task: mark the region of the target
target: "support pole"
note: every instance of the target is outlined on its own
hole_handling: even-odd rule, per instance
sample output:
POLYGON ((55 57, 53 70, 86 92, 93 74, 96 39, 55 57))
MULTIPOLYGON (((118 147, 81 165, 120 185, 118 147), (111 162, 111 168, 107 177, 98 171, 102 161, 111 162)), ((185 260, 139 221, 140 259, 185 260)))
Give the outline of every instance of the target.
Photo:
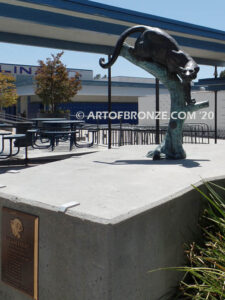
MULTIPOLYGON (((108 70, 108 149, 111 149, 111 118, 109 117, 111 112, 112 107, 111 102, 111 67, 109 67, 108 70)), ((110 61, 111 57, 111 55, 108 55, 108 61, 110 61)))
MULTIPOLYGON (((215 97, 214 115, 214 128, 215 126, 214 141, 216 145, 217 143, 217 97, 218 91, 214 91, 215 97)), ((215 66, 215 71, 214 73, 215 79, 218 77, 217 66, 215 66)))
MULTIPOLYGON (((157 77, 155 80, 155 91, 156 99, 155 97, 156 103, 155 101, 156 112, 156 116, 158 116, 159 111, 159 80, 157 77)), ((160 123, 159 118, 157 117, 155 121, 157 122, 155 124, 156 128, 155 143, 158 144, 160 143, 159 135, 159 131, 160 123)))
POLYGON ((215 126, 214 124, 215 128, 215 144, 217 144, 217 95, 218 91, 215 91, 215 103, 214 116, 215 126))

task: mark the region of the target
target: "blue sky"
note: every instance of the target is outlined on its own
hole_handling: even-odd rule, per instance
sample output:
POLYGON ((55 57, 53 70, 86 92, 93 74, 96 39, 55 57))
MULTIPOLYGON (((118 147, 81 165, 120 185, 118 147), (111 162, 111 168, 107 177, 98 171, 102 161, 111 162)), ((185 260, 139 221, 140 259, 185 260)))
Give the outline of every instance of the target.
MULTIPOLYGON (((162 0, 158 1, 144 0, 139 1, 135 0, 96 0, 95 2, 116 6, 139 11, 155 15, 169 18, 191 23, 213 28, 225 31, 225 0, 190 0, 186 1, 178 0, 162 0)), ((37 65, 38 59, 44 59, 50 56, 50 54, 60 52, 58 50, 10 44, 0 43, 1 54, 0 63, 7 63, 28 64, 37 65)), ((88 69, 93 69, 95 75, 99 73, 103 75, 107 72, 98 66, 98 61, 101 55, 97 54, 92 54, 70 51, 65 51, 62 60, 69 68, 88 69)), ((112 76, 124 76, 128 75, 130 76, 149 77, 149 74, 128 62, 121 57, 115 64, 112 69, 112 76)), ((201 67, 198 78, 213 77, 214 67, 200 66, 201 67)), ((220 67, 218 71, 222 70, 220 67)))

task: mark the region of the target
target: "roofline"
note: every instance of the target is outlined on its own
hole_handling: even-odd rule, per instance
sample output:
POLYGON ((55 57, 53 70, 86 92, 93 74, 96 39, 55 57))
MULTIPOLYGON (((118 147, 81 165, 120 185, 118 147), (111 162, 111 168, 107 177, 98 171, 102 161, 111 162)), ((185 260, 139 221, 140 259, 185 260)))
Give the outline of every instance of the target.
MULTIPOLYGON (((220 66, 225 64, 225 32, 220 30, 205 27, 139 12, 98 3, 86 0, 0 0, 1 22, 0 40, 4 42, 13 43, 58 49, 81 51, 95 53, 112 54, 114 50, 116 40, 125 29, 136 24, 142 24, 148 26, 158 27, 165 30, 176 39, 181 48, 192 56, 199 64, 214 65, 220 66), (24 31, 24 26, 29 29, 24 31)), ((136 37, 131 37, 134 41, 136 37)))
MULTIPOLYGON (((34 67, 39 67, 39 65, 35 65, 25 64, 21 63, 21 64, 5 63, 1 63, 0 61, 0 65, 6 65, 15 66, 19 66, 34 67)), ((89 71, 93 72, 93 70, 89 69, 82 69, 76 68, 66 67, 66 69, 68 69, 72 71, 74 70, 85 71, 89 71)))
MULTIPOLYGON (((149 92, 151 89, 155 89, 155 83, 150 83, 132 82, 126 82, 116 81, 112 81, 112 87, 124 87, 137 88, 141 88, 141 89, 145 88, 149 89, 149 92)), ((81 80, 82 87, 83 86, 94 86, 98 87, 103 86, 107 87, 108 86, 108 82, 107 81, 99 80, 81 80)), ((16 85, 17 87, 30 86, 31 84, 24 85, 20 85, 22 84, 18 82, 18 84, 16 81, 16 85)), ((199 87, 194 85, 190 88, 192 88, 192 92, 193 91, 199 90, 199 87)), ((161 89, 168 89, 161 83, 159 84, 160 88, 161 89)), ((32 79, 32 84, 34 83, 32 79)))
MULTIPOLYGON (((76 42, 64 41, 60 41, 60 49, 59 46, 59 41, 55 39, 50 39, 42 37, 36 37, 24 35, 13 33, 6 33, 0 31, 0 39, 1 39, 8 43, 14 43, 33 46, 50 48, 62 50, 62 49, 67 50, 73 50, 77 51, 93 53, 112 54, 115 47, 94 44, 90 45, 82 43, 76 42)), ((199 58, 192 56, 196 61, 200 64, 223 66, 225 65, 225 61, 218 60, 205 58, 199 58)), ((214 43, 213 47, 215 48, 216 44, 214 43)), ((205 46, 206 43, 201 43, 205 46)), ((220 45, 225 48, 225 45, 220 45)), ((183 40, 185 39, 180 38, 183 40)))
POLYGON ((93 14, 104 17, 109 18, 115 19, 140 23, 138 20, 141 19, 143 25, 150 21, 161 24, 160 28, 164 29, 173 30, 177 27, 175 31, 213 38, 221 40, 225 40, 225 31, 224 31, 190 23, 176 20, 136 11, 117 7, 86 0, 53 0, 55 1, 47 0, 16 0, 20 2, 25 2, 59 8, 61 9, 77 11, 87 14, 93 14))

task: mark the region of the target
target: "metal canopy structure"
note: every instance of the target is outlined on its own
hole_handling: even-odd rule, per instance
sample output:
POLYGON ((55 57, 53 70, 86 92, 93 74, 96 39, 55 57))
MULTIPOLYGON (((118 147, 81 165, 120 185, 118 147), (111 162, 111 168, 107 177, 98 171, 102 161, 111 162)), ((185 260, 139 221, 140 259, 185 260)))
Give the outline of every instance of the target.
MULTIPOLYGON (((114 46, 120 34, 127 28, 134 25, 141 24, 149 26, 158 27, 165 30, 174 37, 183 49, 196 59, 198 63, 209 65, 225 65, 225 32, 209 28, 160 17, 138 12, 97 3, 92 1, 81 0, 0 0, 0 41, 5 42, 38 46, 98 53, 111 54, 114 46)), ((135 36, 129 39, 130 44, 135 41, 135 36)))
POLYGON ((196 84, 195 82, 195 86, 203 86, 208 91, 224 91, 225 89, 225 78, 207 78, 205 79, 199 79, 199 80, 196 84))

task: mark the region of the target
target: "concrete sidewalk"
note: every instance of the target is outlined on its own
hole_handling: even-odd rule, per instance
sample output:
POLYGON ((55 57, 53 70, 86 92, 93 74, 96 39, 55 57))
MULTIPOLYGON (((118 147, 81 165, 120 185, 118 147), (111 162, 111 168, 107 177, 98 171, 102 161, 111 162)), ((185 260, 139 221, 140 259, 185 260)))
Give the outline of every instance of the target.
MULTIPOLYGON (((55 148, 52 152, 51 148, 43 149, 35 149, 32 147, 28 147, 28 154, 29 164, 40 164, 42 163, 66 159, 75 156, 83 155, 92 153, 98 151, 102 151, 107 150, 107 147, 102 145, 102 146, 95 145, 89 148, 88 147, 80 148, 74 147, 70 152, 69 147, 69 142, 68 141, 64 142, 60 142, 55 148)), ((11 165, 23 165, 25 157, 25 148, 21 147, 19 152, 17 155, 7 159, 1 159, 0 155, 0 166, 11 165)), ((4 153, 7 154, 9 153, 9 142, 5 141, 4 153)), ((17 148, 14 148, 13 152, 15 152, 17 148)), ((42 146, 44 144, 38 143, 42 146)))

